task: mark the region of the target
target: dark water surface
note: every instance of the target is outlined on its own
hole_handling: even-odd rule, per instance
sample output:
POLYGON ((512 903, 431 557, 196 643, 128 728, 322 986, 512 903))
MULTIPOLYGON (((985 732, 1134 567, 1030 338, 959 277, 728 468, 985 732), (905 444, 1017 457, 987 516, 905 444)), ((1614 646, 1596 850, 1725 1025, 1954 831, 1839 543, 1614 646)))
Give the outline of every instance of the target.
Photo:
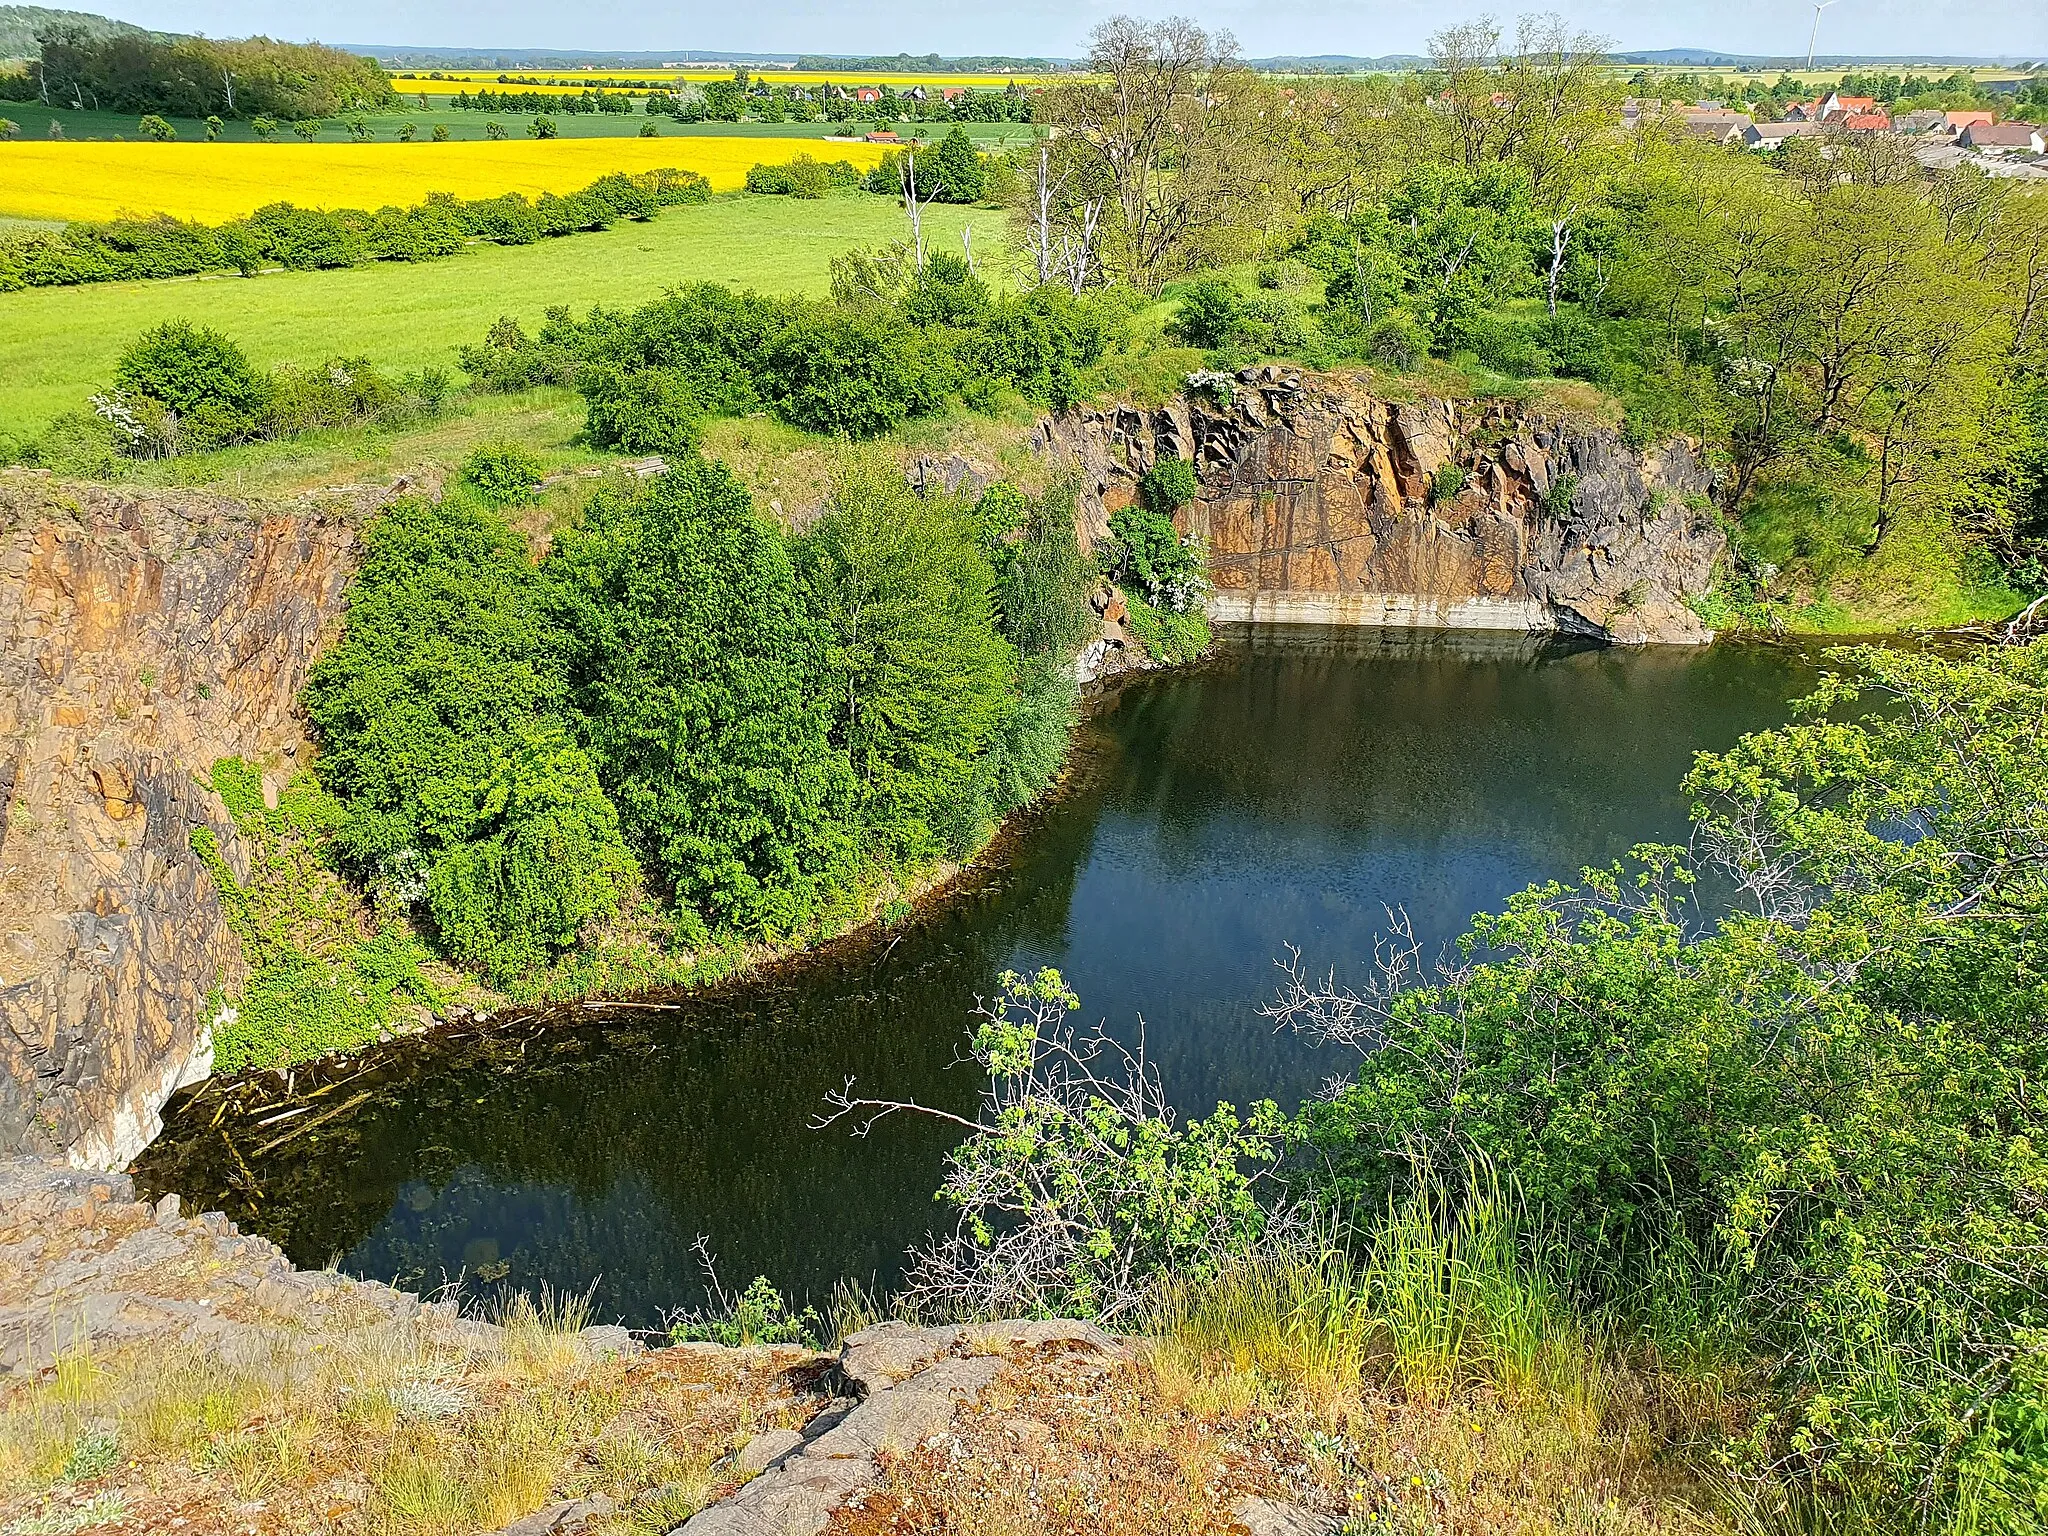
POLYGON ((806 1128, 827 1092, 854 1076, 864 1091, 971 1112, 978 1082, 954 1062, 971 1008, 1003 969, 1057 965, 1083 998, 1082 1018, 1144 1033, 1171 1095, 1186 1110, 1271 1096, 1289 1107, 1346 1060, 1273 1035, 1254 1011, 1276 988, 1275 959, 1293 942, 1313 968, 1356 977, 1392 907, 1404 908, 1431 951, 1519 887, 1617 858, 1636 842, 1682 838, 1686 816, 1676 789, 1693 753, 1778 721, 1816 674, 1805 653, 1766 645, 1578 651, 1516 637, 1284 630, 1228 635, 1221 657, 1196 670, 1136 683, 1085 729, 1072 785, 962 891, 901 929, 676 1007, 573 1010, 571 1023, 391 1046, 303 1118, 366 1097, 267 1153, 292 1123, 229 1113, 203 1091, 182 1101, 136 1171, 145 1188, 175 1189, 272 1237, 297 1261, 427 1287, 462 1274, 473 1289, 596 1286, 599 1310, 641 1325, 701 1294, 691 1244, 707 1234, 728 1284, 761 1273, 819 1300, 840 1275, 890 1282, 906 1246, 946 1215, 931 1199, 951 1137, 944 1128, 898 1116, 865 1140, 806 1128))

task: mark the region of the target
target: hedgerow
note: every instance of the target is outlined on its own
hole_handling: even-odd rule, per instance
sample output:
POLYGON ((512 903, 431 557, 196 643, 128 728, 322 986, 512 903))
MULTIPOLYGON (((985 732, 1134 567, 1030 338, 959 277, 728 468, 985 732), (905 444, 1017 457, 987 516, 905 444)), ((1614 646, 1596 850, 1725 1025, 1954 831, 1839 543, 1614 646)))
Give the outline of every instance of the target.
POLYGON ((690 284, 630 313, 596 308, 580 321, 563 308, 551 309, 536 336, 508 317, 496 323, 481 344, 461 348, 461 362, 479 389, 516 390, 544 383, 575 385, 589 402, 589 435, 596 444, 646 451, 689 439, 695 419, 767 410, 805 430, 854 438, 872 437, 957 401, 988 407, 1006 386, 1037 403, 1060 408, 1077 396, 1083 374, 1103 357, 1120 334, 1122 310, 1115 298, 1078 298, 1052 286, 1015 296, 994 294, 959 257, 940 253, 914 273, 860 260, 860 271, 837 273, 831 300, 738 293, 714 283, 690 284))
POLYGON ((660 207, 705 202, 711 195, 710 183, 699 173, 662 169, 633 175, 613 173, 568 196, 545 194, 533 202, 518 194, 468 201, 437 193, 413 208, 317 210, 282 202, 260 208, 246 219, 214 227, 168 217, 73 223, 56 232, 33 231, 0 239, 0 292, 36 287, 182 276, 229 270, 252 276, 267 265, 302 270, 355 266, 380 260, 419 261, 448 256, 470 241, 515 244, 606 227, 620 218, 648 219, 660 207))

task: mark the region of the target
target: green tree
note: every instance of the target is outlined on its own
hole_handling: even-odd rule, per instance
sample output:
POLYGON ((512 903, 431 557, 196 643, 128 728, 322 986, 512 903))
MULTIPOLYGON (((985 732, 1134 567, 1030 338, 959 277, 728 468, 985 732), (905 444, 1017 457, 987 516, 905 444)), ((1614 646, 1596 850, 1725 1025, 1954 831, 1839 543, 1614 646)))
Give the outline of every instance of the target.
POLYGON ((859 785, 862 823, 877 852, 914 862, 966 852, 985 820, 979 759, 1003 716, 1016 668, 1015 650, 995 630, 993 575, 971 510, 952 498, 919 496, 895 473, 855 466, 842 473, 827 509, 797 549, 805 592, 833 635, 834 739, 843 746, 859 785))
POLYGON ((313 666, 302 702, 320 741, 323 781, 347 809, 335 846, 352 872, 392 901, 423 904, 448 952, 507 981, 568 945, 581 925, 611 913, 637 873, 585 753, 569 738, 564 683, 535 569, 523 540, 496 515, 452 496, 437 504, 410 498, 394 503, 365 530, 365 559, 348 592, 348 618, 341 640, 313 666))
POLYGON ((705 922, 750 937, 781 937, 795 932, 850 889, 857 864, 853 776, 843 752, 828 739, 835 696, 827 666, 828 634, 806 608, 780 530, 761 519, 727 470, 691 455, 639 488, 608 488, 593 498, 581 526, 561 534, 544 568, 572 703, 629 845, 658 885, 705 922))
POLYGON ((955 124, 940 142, 931 157, 930 170, 938 200, 951 203, 971 203, 980 201, 984 193, 986 175, 981 158, 963 129, 955 124))
POLYGON ((162 116, 152 114, 142 117, 138 125, 138 130, 143 138, 156 142, 170 142, 177 138, 176 128, 162 116))
POLYGON ((699 89, 705 119, 713 121, 739 121, 745 102, 744 88, 734 81, 707 81, 699 89))

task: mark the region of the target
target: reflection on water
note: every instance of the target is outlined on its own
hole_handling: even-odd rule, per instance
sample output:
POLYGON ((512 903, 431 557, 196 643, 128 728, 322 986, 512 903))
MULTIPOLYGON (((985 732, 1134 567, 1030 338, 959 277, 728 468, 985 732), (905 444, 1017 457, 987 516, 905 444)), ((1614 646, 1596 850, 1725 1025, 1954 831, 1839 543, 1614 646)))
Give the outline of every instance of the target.
POLYGON ((465 1040, 400 1043, 336 1100, 373 1088, 363 1103, 263 1156, 265 1131, 190 1099, 136 1171, 146 1187, 178 1189, 278 1240, 295 1259, 422 1286, 463 1275, 472 1287, 596 1286, 600 1310, 640 1324, 701 1294, 691 1243, 708 1234, 728 1284, 761 1273, 817 1298, 841 1275, 890 1281, 905 1246, 946 1215, 931 1199, 951 1135, 942 1127, 897 1116, 864 1141, 806 1129, 824 1094, 854 1076, 869 1090, 969 1112, 978 1084, 955 1060, 969 1010, 1003 969, 1058 965, 1095 1016, 1144 1037, 1175 1101, 1194 1111, 1269 1095, 1291 1105, 1343 1061, 1270 1033, 1256 1014, 1289 942, 1315 967, 1353 976, 1395 906, 1432 950, 1521 886, 1617 858, 1636 842, 1682 838, 1685 809, 1675 790, 1693 753, 1777 720, 1815 673, 1805 655, 1773 646, 1578 651, 1514 637, 1296 630, 1240 631, 1202 668, 1133 684, 1085 730, 1072 783, 966 890, 904 928, 750 983, 669 1006, 580 1009, 571 1021, 465 1040))

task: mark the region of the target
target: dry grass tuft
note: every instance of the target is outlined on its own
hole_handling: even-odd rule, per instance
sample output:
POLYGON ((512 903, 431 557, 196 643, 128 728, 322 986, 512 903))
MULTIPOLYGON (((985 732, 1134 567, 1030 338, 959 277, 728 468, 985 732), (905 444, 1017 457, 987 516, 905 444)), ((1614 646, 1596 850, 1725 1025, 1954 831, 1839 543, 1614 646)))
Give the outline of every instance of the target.
POLYGON ((505 1305, 502 1336, 470 1338, 433 1320, 347 1329, 324 1325, 316 1336, 279 1328, 262 1351, 241 1350, 232 1362, 190 1346, 165 1344, 61 1357, 55 1368, 0 1395, 0 1531, 180 1532, 180 1536, 280 1536, 316 1531, 348 1536, 448 1536, 496 1529, 553 1500, 602 1492, 617 1504, 600 1536, 664 1532, 729 1486, 713 1469, 761 1428, 804 1422, 817 1404, 791 1373, 813 1358, 799 1351, 667 1352, 632 1359, 594 1353, 574 1337, 589 1315, 585 1298, 548 1295, 505 1305))

